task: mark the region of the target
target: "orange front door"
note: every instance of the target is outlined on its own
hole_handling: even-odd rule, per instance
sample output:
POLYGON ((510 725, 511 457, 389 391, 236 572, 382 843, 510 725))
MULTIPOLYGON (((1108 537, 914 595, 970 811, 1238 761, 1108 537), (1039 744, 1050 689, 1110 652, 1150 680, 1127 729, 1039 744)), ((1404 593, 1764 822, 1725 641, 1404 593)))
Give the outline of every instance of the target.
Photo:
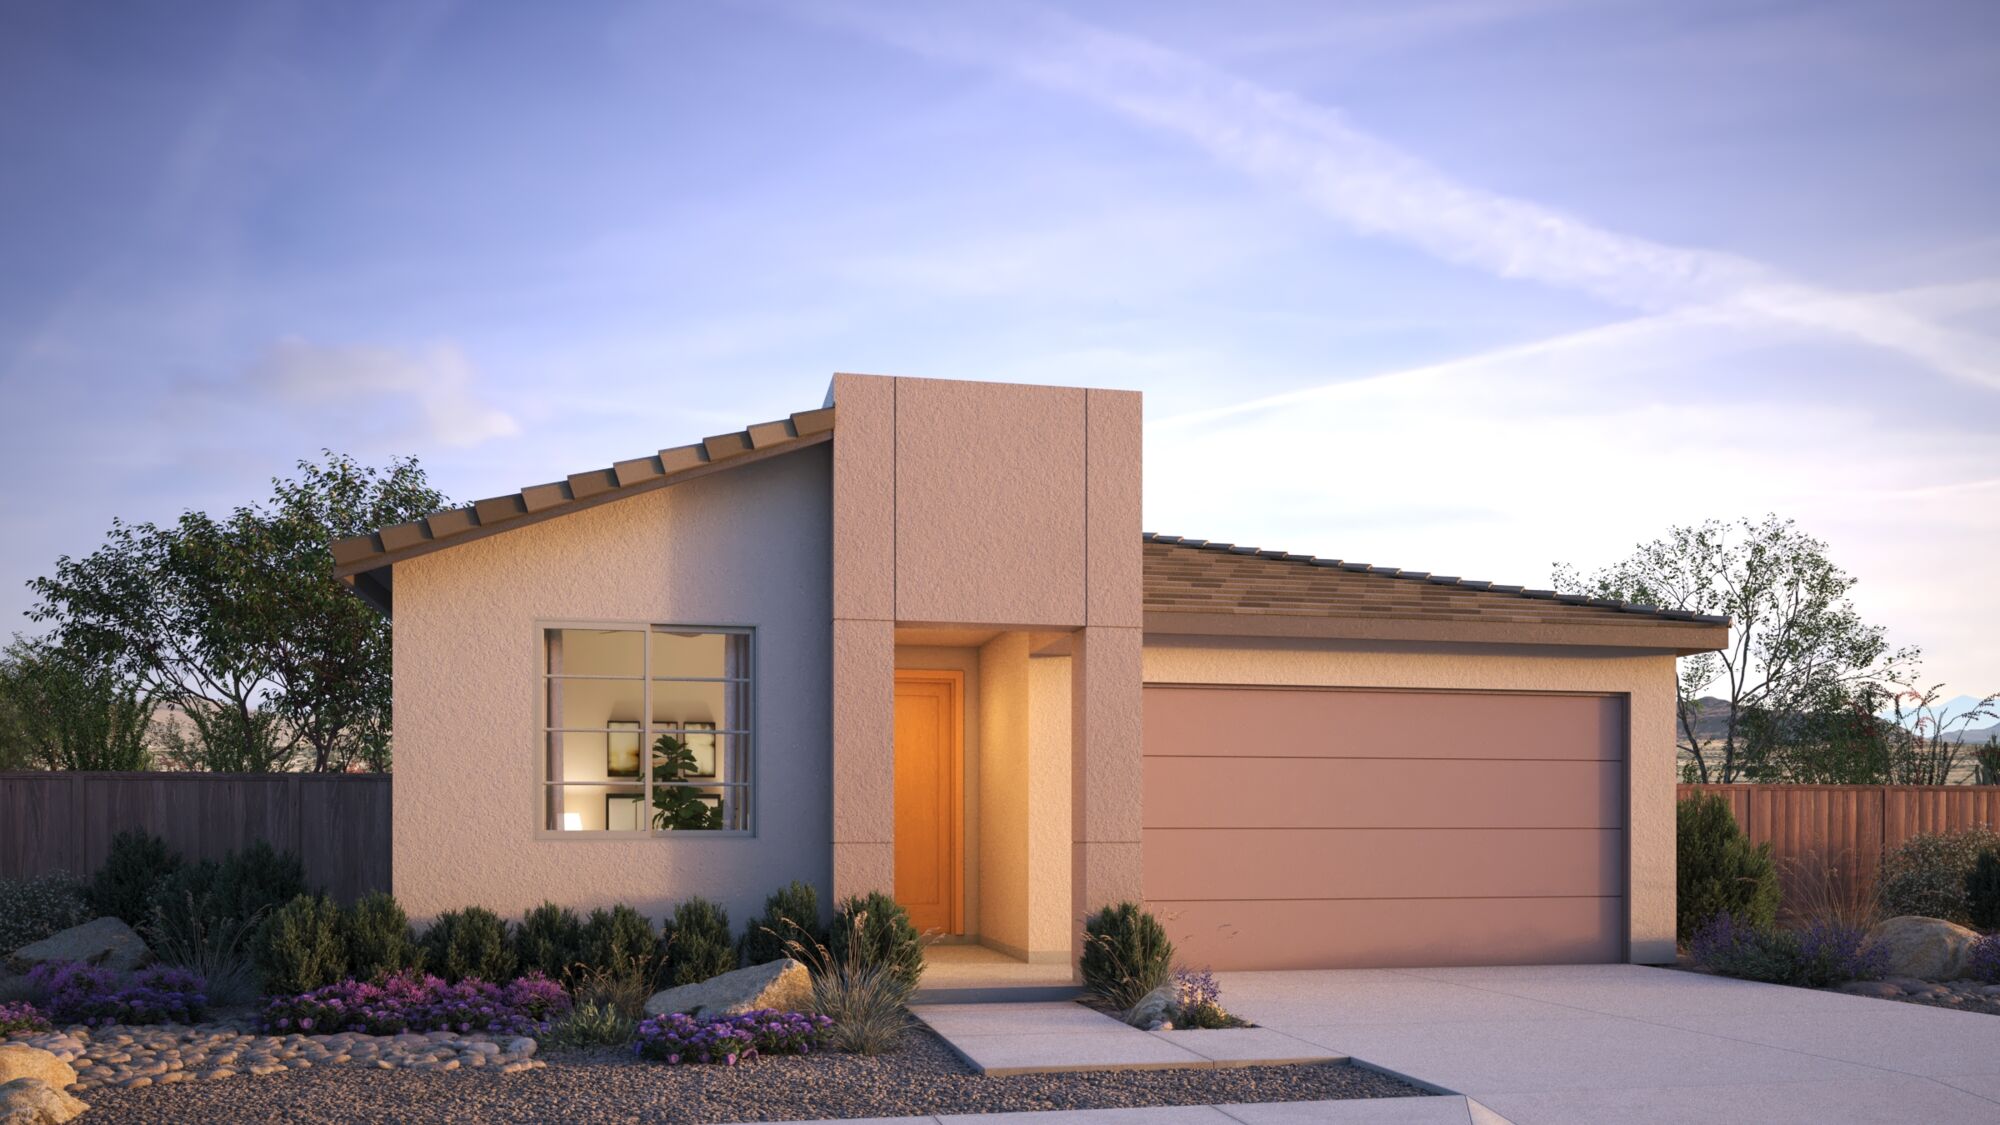
POLYGON ((962 933, 962 679, 956 671, 898 670, 895 675, 894 712, 895 805, 894 896, 920 932, 962 933))

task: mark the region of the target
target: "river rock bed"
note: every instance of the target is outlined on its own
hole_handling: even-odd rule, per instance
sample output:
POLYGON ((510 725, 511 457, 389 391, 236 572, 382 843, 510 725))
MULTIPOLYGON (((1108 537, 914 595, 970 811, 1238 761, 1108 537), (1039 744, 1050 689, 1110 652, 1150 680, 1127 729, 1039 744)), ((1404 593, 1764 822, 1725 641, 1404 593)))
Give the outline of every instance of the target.
POLYGON ((510 1074, 541 1067, 535 1039, 523 1036, 496 1037, 475 1033, 429 1032, 377 1037, 359 1033, 263 1035, 225 1024, 75 1027, 53 1032, 13 1036, 7 1040, 48 1051, 74 1067, 79 1077, 70 1092, 81 1093, 104 1088, 128 1089, 336 1067, 423 1071, 489 1070, 510 1074))

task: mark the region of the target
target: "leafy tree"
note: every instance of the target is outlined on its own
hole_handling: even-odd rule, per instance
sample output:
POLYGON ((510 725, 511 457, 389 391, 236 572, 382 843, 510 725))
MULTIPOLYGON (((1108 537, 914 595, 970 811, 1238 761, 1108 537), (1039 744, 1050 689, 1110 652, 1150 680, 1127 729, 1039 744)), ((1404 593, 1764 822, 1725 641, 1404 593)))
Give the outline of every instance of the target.
POLYGON ((1758 707, 1747 708, 1743 718, 1742 778, 1750 781, 1802 784, 1888 784, 1907 733, 1881 714, 1889 704, 1883 691, 1871 684, 1851 689, 1839 688, 1789 714, 1758 707))
POLYGON ((82 771, 148 770, 153 764, 146 744, 153 707, 148 694, 138 681, 113 669, 92 665, 46 639, 17 638, 0 655, 0 767, 82 771))
POLYGON ((1785 732, 1801 716, 1867 689, 1880 691, 1908 676, 1920 654, 1915 648, 1890 649, 1881 627, 1863 622, 1848 596, 1856 581, 1827 559, 1825 543, 1798 530, 1792 521, 1770 516, 1761 521, 1708 522, 1670 529, 1664 537, 1638 546, 1629 558, 1590 576, 1558 563, 1554 580, 1559 589, 1669 609, 1730 616, 1731 635, 1728 649, 1681 658, 1677 685, 1678 721, 1687 777, 1702 782, 1731 782, 1744 776, 1749 716, 1761 713, 1766 732, 1785 732), (1724 707, 1720 734, 1700 730, 1701 700, 1719 692, 1724 707))
POLYGON ((327 451, 321 463, 301 461, 296 478, 275 480, 268 502, 238 509, 223 518, 190 511, 168 526, 114 522, 105 544, 83 559, 60 558, 54 574, 30 583, 39 599, 30 616, 51 625, 62 646, 87 662, 132 678, 187 723, 167 737, 167 756, 185 767, 257 772, 299 766, 316 771, 388 768, 391 694, 389 622, 348 594, 333 577, 330 541, 432 513, 446 504, 413 459, 397 459, 381 471, 327 451))
POLYGON ((1947 715, 1938 705, 1943 685, 1921 688, 1903 683, 1891 699, 1894 728, 1897 738, 1889 779, 1896 784, 1935 785, 1952 784, 1962 764, 1972 764, 1976 778, 1980 769, 1979 751, 1962 744, 1960 735, 1975 724, 1993 718, 2000 706, 2000 695, 1988 695, 1958 715, 1947 715))

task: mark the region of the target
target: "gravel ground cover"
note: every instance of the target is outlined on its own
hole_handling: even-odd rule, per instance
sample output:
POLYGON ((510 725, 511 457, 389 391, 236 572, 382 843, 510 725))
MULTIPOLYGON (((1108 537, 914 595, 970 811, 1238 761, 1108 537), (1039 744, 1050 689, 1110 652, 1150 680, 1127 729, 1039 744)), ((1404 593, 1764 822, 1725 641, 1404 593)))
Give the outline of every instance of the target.
POLYGON ((172 1121, 286 1122, 295 1125, 341 1122, 542 1122, 699 1123, 1358 1098, 1420 1096, 1426 1092, 1389 1076, 1343 1064, 985 1077, 974 1072, 932 1033, 918 1027, 895 1054, 871 1058, 827 1053, 765 1060, 745 1067, 667 1066, 638 1060, 624 1052, 548 1052, 537 1059, 548 1065, 514 1074, 335 1067, 276 1073, 250 1081, 100 1089, 88 1093, 90 1125, 172 1121))
POLYGON ((1892 977, 1879 981, 1855 982, 1838 986, 1837 991, 1876 998, 1988 1014, 2000 1015, 2000 985, 1988 985, 1969 980, 1933 982, 1904 977, 1892 977))

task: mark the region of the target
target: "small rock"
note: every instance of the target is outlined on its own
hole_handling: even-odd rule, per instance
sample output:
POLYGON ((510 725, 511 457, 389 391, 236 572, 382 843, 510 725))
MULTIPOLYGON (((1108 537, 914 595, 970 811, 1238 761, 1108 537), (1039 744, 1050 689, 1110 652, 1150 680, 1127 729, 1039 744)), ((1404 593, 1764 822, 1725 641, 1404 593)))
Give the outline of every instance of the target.
POLYGON ((1897 977, 1911 977, 1929 981, 1950 980, 1965 976, 1968 958, 1980 935, 1974 931, 1941 919, 1904 915, 1882 921, 1869 930, 1866 942, 1883 950, 1887 958, 1889 972, 1897 977))
POLYGON ((37 1078, 22 1077, 0 1084, 0 1121, 12 1125, 63 1125, 89 1108, 88 1104, 37 1078))
POLYGON ((655 994, 646 1001, 644 1010, 647 1016, 683 1012, 700 1015, 733 1015, 760 1009, 799 1011, 809 1009, 812 1001, 810 973, 804 965, 787 958, 721 974, 707 981, 665 990, 655 994))
POLYGON ((0 1084, 23 1078, 36 1079, 57 1090, 65 1089, 78 1079, 74 1068, 51 1052, 21 1044, 7 1044, 0 1047, 0 1084))
POLYGON ((129 925, 116 917, 101 917, 14 950, 7 960, 16 971, 23 972, 45 962, 83 962, 125 972, 142 967, 152 959, 151 951, 129 925))
POLYGON ((1905 995, 1903 988, 1889 981, 1851 981, 1839 985, 1836 990, 1848 994, 1867 997, 1893 1000, 1905 995))

